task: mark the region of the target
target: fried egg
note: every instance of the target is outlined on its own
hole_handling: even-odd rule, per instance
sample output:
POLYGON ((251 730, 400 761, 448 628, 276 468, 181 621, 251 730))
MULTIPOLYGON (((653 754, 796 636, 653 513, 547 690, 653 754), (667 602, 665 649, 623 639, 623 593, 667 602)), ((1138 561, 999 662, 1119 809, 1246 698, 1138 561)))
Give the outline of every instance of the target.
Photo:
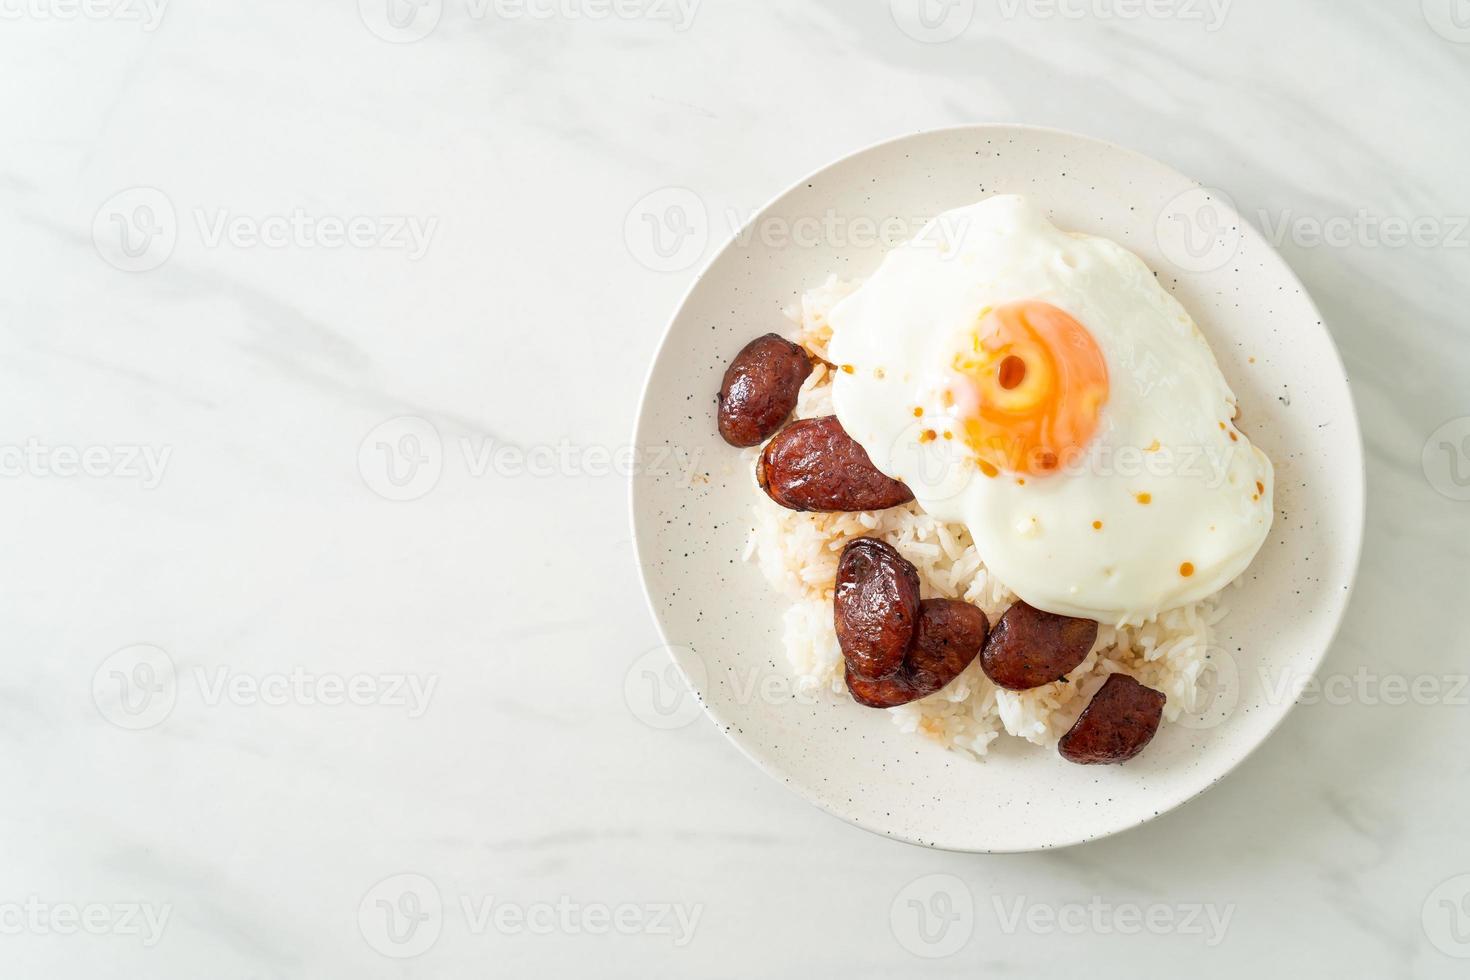
POLYGON ((830 313, 834 412, 879 470, 906 483, 927 514, 965 525, 991 573, 1033 607, 1118 625, 1140 622, 1218 591, 1246 569, 1265 541, 1274 516, 1272 463, 1236 426, 1237 402, 1199 328, 1138 257, 1108 239, 1060 231, 1027 198, 998 196, 936 218, 915 240, 892 251, 875 274, 830 313))

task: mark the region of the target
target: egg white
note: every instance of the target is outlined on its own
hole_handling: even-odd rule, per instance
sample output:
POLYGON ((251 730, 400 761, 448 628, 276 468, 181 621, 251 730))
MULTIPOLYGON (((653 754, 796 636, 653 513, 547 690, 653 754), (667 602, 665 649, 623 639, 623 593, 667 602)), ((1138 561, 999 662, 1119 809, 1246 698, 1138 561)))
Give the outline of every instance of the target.
POLYGON ((1107 239, 1059 231, 1029 199, 1001 195, 939 217, 913 241, 890 252, 877 273, 831 312, 830 359, 842 366, 832 388, 835 413, 880 470, 909 484, 922 508, 937 519, 965 524, 990 572, 1028 603, 1048 611, 1115 624, 1136 623, 1210 595, 1243 573, 1264 543, 1273 521, 1273 467, 1235 426, 1236 400, 1200 330, 1139 258, 1107 239), (983 473, 961 437, 963 418, 939 399, 952 358, 987 309, 1025 300, 1046 302, 1068 313, 1091 333, 1108 364, 1109 394, 1084 457, 1051 474, 983 473))

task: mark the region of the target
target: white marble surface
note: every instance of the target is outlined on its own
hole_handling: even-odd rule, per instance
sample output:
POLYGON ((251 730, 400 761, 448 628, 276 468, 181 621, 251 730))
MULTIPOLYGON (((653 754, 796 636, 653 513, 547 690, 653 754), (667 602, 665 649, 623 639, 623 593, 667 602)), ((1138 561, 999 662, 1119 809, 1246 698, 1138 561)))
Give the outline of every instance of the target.
POLYGON ((953 945, 928 968, 955 976, 1157 975, 1182 964, 1196 976, 1464 976, 1470 959, 1470 865, 1466 605, 1470 424, 1431 437, 1442 422, 1470 415, 1470 328, 1467 324, 1470 5, 1460 0, 1321 0, 980 2, 933 3, 933 34, 889 0, 437 2, 389 21, 383 1, 0 0, 1 410, 7 665, 1 685, 0 956, 6 977, 900 976, 953 945), (1219 788, 1142 829, 1082 848, 1035 856, 961 857, 878 840, 818 812, 760 774, 707 723, 660 733, 624 704, 626 672, 658 640, 636 583, 624 484, 603 456, 626 445, 646 364, 693 268, 652 271, 638 201, 670 186, 694 191, 718 227, 839 154, 914 129, 980 120, 1050 124, 1125 143, 1229 191, 1252 221, 1304 223, 1280 247, 1322 306, 1353 378, 1367 443, 1370 510, 1360 591, 1324 671, 1337 680, 1219 788), (938 874, 955 876, 975 903, 929 946, 905 923, 938 874), (391 484, 378 443, 430 460, 407 484, 391 484), (417 930, 388 931, 384 901, 408 912, 423 894, 417 930), (1419 220, 1417 239, 1397 242, 1395 223, 1419 220))

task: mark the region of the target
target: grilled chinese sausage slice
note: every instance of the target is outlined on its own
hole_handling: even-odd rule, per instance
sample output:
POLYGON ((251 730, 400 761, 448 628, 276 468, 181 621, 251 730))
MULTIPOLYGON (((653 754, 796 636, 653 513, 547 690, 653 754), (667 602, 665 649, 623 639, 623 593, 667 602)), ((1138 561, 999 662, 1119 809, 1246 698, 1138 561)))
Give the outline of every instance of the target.
POLYGON ((800 388, 813 369, 811 361, 801 347, 773 333, 758 338, 743 348, 731 363, 724 375, 718 403, 718 427, 722 436, 730 445, 742 448, 758 445, 779 430, 796 406, 800 388))
POLYGON ((1060 680, 1084 661, 1090 652, 1098 633, 1098 624, 1094 621, 1061 616, 1042 611, 1018 600, 1003 614, 982 653, 982 667, 987 676, 1000 687, 1012 690, 1027 690, 1060 680))
POLYGON ((891 708, 914 701, 934 693, 946 686, 974 661, 984 643, 989 626, 986 616, 979 608, 958 600, 932 599, 921 602, 914 640, 899 670, 886 680, 869 680, 856 675, 849 664, 845 682, 857 703, 874 708, 891 708))
POLYGON ((764 491, 780 505, 795 511, 850 512, 883 510, 911 501, 914 497, 905 485, 886 476, 874 467, 864 449, 845 432, 835 416, 795 421, 780 431, 764 449, 757 466, 757 480, 764 491))
POLYGON ((1059 752, 1066 760, 1083 765, 1125 763, 1139 754, 1154 737, 1160 724, 1166 699, 1164 694, 1145 686, 1126 674, 1115 673, 1109 676, 1070 730, 1059 742, 1059 752))
POLYGON ((876 680, 892 675, 901 667, 914 635, 920 604, 920 585, 917 569, 888 544, 872 538, 859 538, 846 545, 839 562, 834 599, 834 618, 838 642, 848 666, 860 676, 876 680))

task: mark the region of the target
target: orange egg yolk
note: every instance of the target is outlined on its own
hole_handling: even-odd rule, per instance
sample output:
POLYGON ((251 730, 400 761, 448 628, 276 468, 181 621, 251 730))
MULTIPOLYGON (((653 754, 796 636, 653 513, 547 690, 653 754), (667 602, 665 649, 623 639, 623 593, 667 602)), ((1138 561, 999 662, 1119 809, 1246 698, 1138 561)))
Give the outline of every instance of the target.
POLYGON ((1096 430, 1100 413, 1110 394, 1106 361, 1089 331, 1064 311, 1040 301, 1021 301, 983 313, 971 337, 970 349, 956 356, 953 366, 972 397, 962 400, 975 411, 964 418, 964 437, 982 465, 1017 473, 1045 474, 1054 472, 1086 447, 1096 430))

